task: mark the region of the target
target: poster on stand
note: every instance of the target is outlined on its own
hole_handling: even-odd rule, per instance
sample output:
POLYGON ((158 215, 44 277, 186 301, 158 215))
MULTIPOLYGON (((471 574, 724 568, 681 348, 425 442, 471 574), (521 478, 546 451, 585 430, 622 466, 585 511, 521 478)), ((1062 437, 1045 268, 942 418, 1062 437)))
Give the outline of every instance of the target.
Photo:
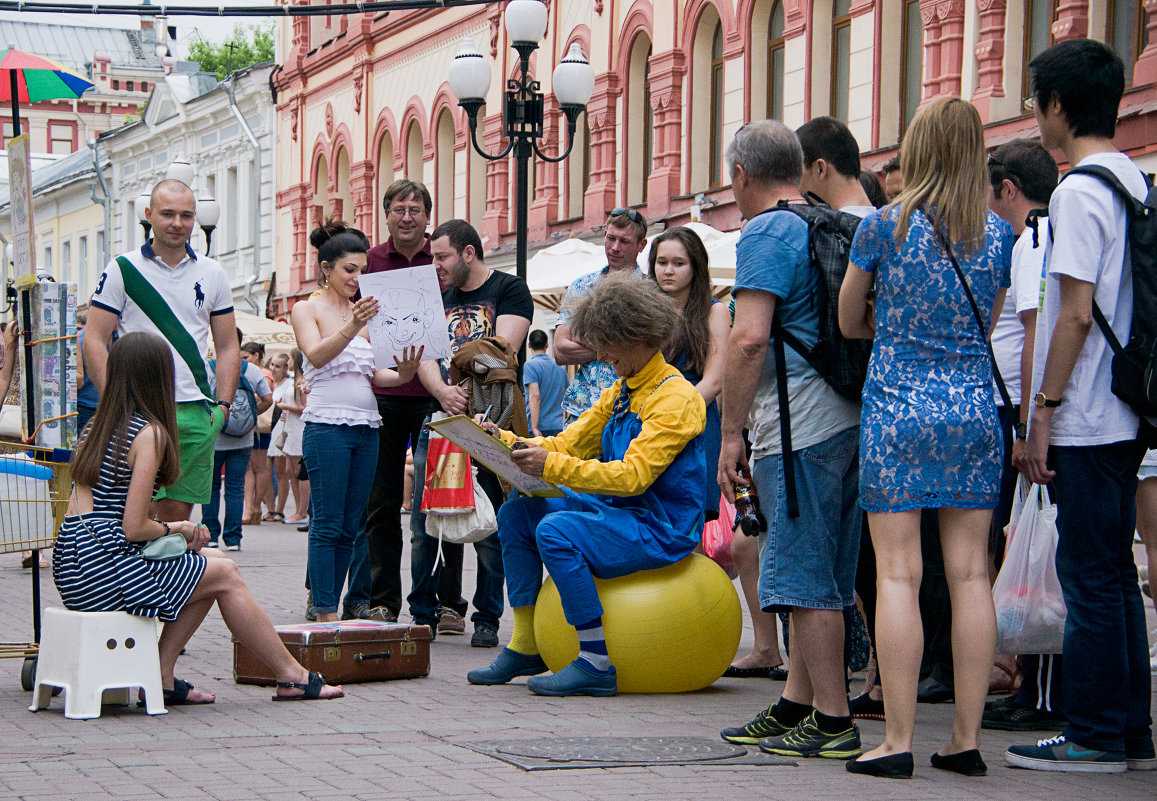
POLYGON ((11 228, 13 235, 13 262, 15 266, 15 277, 33 274, 34 232, 31 180, 30 139, 29 134, 23 134, 10 140, 7 145, 7 152, 9 175, 11 228))

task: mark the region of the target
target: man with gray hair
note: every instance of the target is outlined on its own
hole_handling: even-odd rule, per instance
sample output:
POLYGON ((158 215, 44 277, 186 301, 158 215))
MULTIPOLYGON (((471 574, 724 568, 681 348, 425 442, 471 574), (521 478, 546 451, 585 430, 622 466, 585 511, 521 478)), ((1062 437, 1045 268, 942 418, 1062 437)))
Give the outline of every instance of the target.
POLYGON ((751 411, 752 474, 769 528, 760 568, 759 597, 763 612, 791 612, 791 667, 781 699, 744 725, 720 732, 729 743, 756 744, 765 752, 798 757, 815 756, 846 760, 861 754, 860 735, 848 711, 844 669, 844 608, 852 605, 862 517, 857 502, 860 405, 841 397, 793 348, 768 347, 773 320, 811 348, 819 337, 819 313, 814 302, 819 274, 810 257, 808 224, 793 211, 774 208, 782 202, 803 203, 799 187, 803 171, 803 152, 796 134, 777 121, 765 120, 742 126, 725 153, 736 203, 747 222, 737 245, 734 324, 726 349, 719 484, 729 498, 748 465, 741 432, 751 411), (791 424, 790 446, 786 454, 781 441, 776 375, 784 371, 791 424), (800 507, 795 517, 788 509, 786 483, 794 480, 800 507))

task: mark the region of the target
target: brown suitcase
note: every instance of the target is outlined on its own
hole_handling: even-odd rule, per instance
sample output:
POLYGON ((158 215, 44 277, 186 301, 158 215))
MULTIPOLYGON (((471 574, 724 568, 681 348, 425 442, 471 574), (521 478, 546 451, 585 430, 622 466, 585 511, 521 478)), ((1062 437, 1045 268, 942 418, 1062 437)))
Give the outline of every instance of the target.
MULTIPOLYGON (((428 676, 430 668, 430 643, 433 638, 430 626, 385 623, 361 620, 281 626, 275 629, 289 651, 306 669, 323 674, 327 682, 334 684, 365 682, 428 676)), ((234 678, 236 683, 274 686, 275 678, 269 668, 246 647, 234 639, 234 678)))

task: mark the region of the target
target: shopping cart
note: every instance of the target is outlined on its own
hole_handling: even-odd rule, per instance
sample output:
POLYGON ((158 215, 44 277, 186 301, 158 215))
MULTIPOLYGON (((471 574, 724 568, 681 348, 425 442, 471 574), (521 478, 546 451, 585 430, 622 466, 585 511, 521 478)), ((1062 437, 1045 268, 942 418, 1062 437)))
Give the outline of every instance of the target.
POLYGON ((24 658, 20 681, 25 690, 33 689, 38 649, 41 633, 41 579, 38 564, 41 550, 52 546, 64 517, 71 490, 69 463, 72 451, 40 448, 0 441, 0 554, 32 550, 33 643, 0 643, 0 658, 24 658))

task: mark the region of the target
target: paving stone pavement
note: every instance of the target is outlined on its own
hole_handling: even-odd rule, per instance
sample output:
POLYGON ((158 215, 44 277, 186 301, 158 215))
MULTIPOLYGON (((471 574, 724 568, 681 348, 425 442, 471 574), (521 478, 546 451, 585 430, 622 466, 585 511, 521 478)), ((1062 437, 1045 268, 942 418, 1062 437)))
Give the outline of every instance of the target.
MULTIPOLYGON (((987 779, 967 779, 931 769, 927 758, 951 732, 951 704, 918 708, 916 779, 906 783, 848 775, 841 763, 803 759, 797 767, 679 766, 526 772, 454 744, 465 741, 566 736, 716 736, 720 728, 745 722, 776 698, 783 684, 764 680, 721 680, 704 692, 682 695, 626 695, 608 699, 545 699, 531 696, 521 679, 511 686, 484 688, 466 684, 465 671, 488 663, 495 651, 470 648, 468 637, 441 637, 432 645, 432 673, 427 679, 348 685, 343 700, 294 704, 271 703, 271 689, 233 684, 230 637, 215 608, 178 663, 178 675, 217 695, 216 705, 172 709, 166 716, 150 717, 138 708, 107 707, 98 721, 70 721, 63 718, 63 698, 36 715, 27 711, 31 695, 20 690, 18 658, 0 662, 0 725, 7 734, 0 749, 0 798, 148 801, 152 799, 367 801, 371 799, 545 799, 549 801, 720 799, 847 801, 927 799, 1157 799, 1157 772, 1086 776, 1015 770, 1003 765, 1004 748, 1029 737, 985 731, 982 751, 991 768, 987 779)), ((288 525, 266 524, 246 528, 242 551, 230 554, 275 624, 301 622, 306 536, 288 525)), ((31 579, 14 554, 0 557, 0 640, 31 640, 31 579)), ((884 724, 866 721, 859 725, 868 748, 882 740, 884 724)), ((43 571, 45 606, 59 604, 48 569, 43 571)), ((468 556, 465 584, 473 591, 473 559, 468 556)), ((511 625, 508 611, 500 637, 505 642, 511 625)), ((751 632, 746 628, 742 648, 750 648, 751 632)))

